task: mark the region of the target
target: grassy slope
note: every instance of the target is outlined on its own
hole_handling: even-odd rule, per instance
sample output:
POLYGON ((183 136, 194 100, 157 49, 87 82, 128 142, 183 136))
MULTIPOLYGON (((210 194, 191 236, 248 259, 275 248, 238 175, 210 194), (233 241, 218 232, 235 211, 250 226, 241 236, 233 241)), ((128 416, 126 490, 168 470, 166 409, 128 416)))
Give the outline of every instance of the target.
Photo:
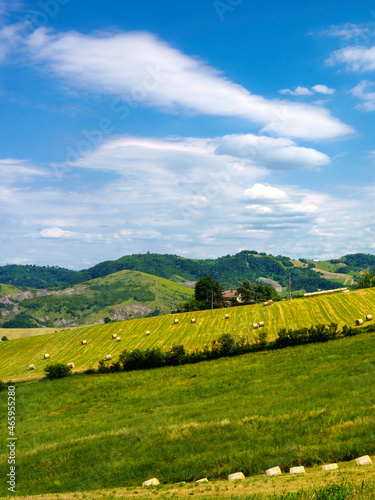
POLYGON ((10 340, 21 338, 36 336, 48 334, 61 330, 61 328, 14 328, 10 329, 0 329, 0 339, 4 335, 10 340))
MULTIPOLYGON (((296 465, 310 466, 339 461, 346 461, 362 455, 375 453, 375 402, 373 389, 375 380, 375 334, 363 334, 327 343, 254 354, 191 365, 139 372, 89 376, 83 375, 52 382, 44 380, 21 383, 17 387, 17 486, 19 494, 31 494, 135 486, 152 477, 158 477, 162 483, 195 480, 201 477, 222 478, 235 471, 242 471, 247 475, 263 473, 265 469, 278 465, 285 471, 296 465)), ((5 443, 7 430, 2 426, 0 439, 5 443)), ((6 393, 0 394, 0 406, 5 405, 6 393)), ((5 463, 6 453, 2 451, 0 463, 5 463)))
POLYGON ((22 290, 21 289, 14 286, 8 284, 4 284, 0 283, 0 297, 11 294, 16 294, 22 292, 22 290))
POLYGON ((210 311, 205 311, 163 316, 78 328, 79 342, 85 338, 88 345, 79 347, 79 354, 76 356, 76 329, 52 334, 14 340, 0 343, 0 380, 15 380, 33 378, 44 375, 44 368, 51 362, 74 362, 79 371, 94 364, 108 354, 115 358, 125 349, 143 348, 158 346, 167 349, 173 344, 184 344, 187 349, 201 348, 224 333, 231 333, 252 338, 253 333, 252 326, 255 322, 263 321, 271 339, 277 336, 278 330, 282 328, 297 328, 314 324, 335 322, 341 325, 354 325, 356 319, 372 313, 375 318, 375 289, 365 289, 342 294, 280 302, 268 307, 260 305, 237 307, 229 310, 230 318, 226 321, 223 316, 228 310, 214 310, 212 319, 210 311), (122 338, 121 342, 113 341, 111 336, 114 332, 122 338), (35 365, 35 371, 29 371, 28 367, 31 363, 35 365), (46 352, 52 357, 48 360, 42 359, 46 352), (196 324, 189 323, 192 317, 196 318, 196 324), (173 323, 175 318, 179 319, 178 326, 173 323), (144 335, 147 330, 151 332, 150 336, 144 335))
MULTIPOLYGON (((74 322, 78 319, 79 323, 95 323, 107 316, 111 317, 113 310, 113 306, 123 308, 140 304, 147 307, 151 312, 157 309, 166 314, 179 302, 187 300, 192 296, 193 290, 187 287, 168 280, 136 271, 123 271, 95 279, 66 289, 77 290, 79 295, 48 296, 35 299, 38 308, 25 311, 35 317, 44 318, 48 316, 52 322, 63 319, 74 322), (92 298, 98 297, 98 303, 104 294, 107 302, 114 301, 101 308, 91 307, 87 309, 82 308, 70 313, 64 305, 61 310, 58 304, 69 301, 75 297, 80 298, 84 296, 92 298), (141 289, 147 289, 155 295, 155 300, 141 301, 134 299, 141 289), (118 302, 118 295, 123 292, 127 296, 129 291, 133 291, 134 295, 123 302, 118 302)), ((20 301, 19 306, 21 312, 26 309, 20 301)), ((7 320, 11 319, 14 315, 8 315, 7 320)))

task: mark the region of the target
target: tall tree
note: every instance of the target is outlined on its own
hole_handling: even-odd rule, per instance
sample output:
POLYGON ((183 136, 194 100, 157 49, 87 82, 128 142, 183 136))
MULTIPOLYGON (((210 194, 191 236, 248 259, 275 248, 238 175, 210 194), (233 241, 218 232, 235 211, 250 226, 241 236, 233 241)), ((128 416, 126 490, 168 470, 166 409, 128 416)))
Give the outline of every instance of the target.
POLYGON ((212 293, 213 291, 213 298, 215 302, 222 302, 222 294, 223 290, 219 282, 213 280, 212 276, 202 276, 199 280, 195 285, 194 292, 195 290, 195 299, 205 305, 211 304, 212 293))

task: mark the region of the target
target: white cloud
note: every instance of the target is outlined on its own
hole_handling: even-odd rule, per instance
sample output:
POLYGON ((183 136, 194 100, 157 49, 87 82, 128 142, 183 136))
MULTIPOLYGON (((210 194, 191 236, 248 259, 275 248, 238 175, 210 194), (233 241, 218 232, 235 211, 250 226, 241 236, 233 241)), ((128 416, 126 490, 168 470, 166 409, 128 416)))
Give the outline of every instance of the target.
POLYGON ((371 23, 353 24, 355 23, 346 23, 341 25, 332 25, 327 29, 320 32, 324 35, 332 37, 339 38, 346 40, 350 40, 354 38, 358 41, 362 42, 369 38, 369 35, 372 36, 373 24, 371 23))
POLYGON ((284 138, 272 138, 265 136, 258 136, 251 134, 233 134, 217 138, 213 141, 219 146, 216 150, 216 154, 228 154, 240 158, 246 158, 251 159, 259 165, 263 165, 271 169, 293 169, 313 170, 330 163, 330 158, 326 155, 314 149, 298 147, 294 141, 284 138))
POLYGON ((255 183, 251 188, 246 190, 244 194, 247 199, 256 200, 265 200, 271 202, 275 200, 286 200, 288 197, 286 192, 278 188, 263 184, 259 183, 255 183))
POLYGON ((282 94, 287 94, 296 96, 300 96, 313 95, 313 92, 307 88, 306 87, 298 86, 293 90, 287 89, 283 89, 279 91, 282 94))
POLYGON ((312 90, 317 93, 321 93, 327 95, 332 95, 335 91, 334 89, 330 88, 325 85, 317 84, 312 87, 312 90))
POLYGON ((375 111, 375 91, 371 92, 366 89, 374 86, 374 82, 370 82, 366 80, 362 81, 355 87, 350 91, 353 95, 361 99, 363 102, 358 105, 357 104, 357 108, 366 111, 375 111))
POLYGON ((8 158, 10 159, 0 159, 0 175, 2 182, 16 182, 20 184, 29 180, 34 177, 45 177, 50 174, 40 168, 33 165, 25 160, 20 160, 14 159, 8 158))
POLYGON ((330 95, 334 93, 335 91, 336 90, 330 88, 325 85, 318 84, 313 86, 310 89, 306 87, 298 86, 293 90, 287 89, 285 89, 278 91, 282 94, 287 94, 297 96, 310 96, 315 94, 316 93, 321 93, 326 95, 330 95))
POLYGON ((330 65, 343 64, 350 70, 354 72, 358 72, 373 71, 375 68, 375 46, 368 47, 360 46, 350 46, 333 52, 326 62, 330 65))
MULTIPOLYGON (((0 258, 4 263, 11 258, 42 264, 56 264, 77 268, 87 267, 100 261, 149 250, 162 253, 180 253, 182 246, 186 256, 213 257, 235 252, 239 247, 298 257, 328 258, 358 251, 369 252, 375 230, 373 219, 375 207, 375 187, 354 191, 351 185, 346 191, 340 186, 328 194, 274 182, 276 173, 258 164, 259 159, 240 157, 239 152, 218 151, 219 147, 224 147, 221 138, 207 139, 159 139, 132 137, 119 137, 104 144, 80 161, 72 164, 67 178, 46 188, 1 187, 0 199, 4 200, 2 212, 2 231, 0 235, 0 258), (96 171, 100 171, 101 184, 82 191, 81 183, 96 176, 96 171), (353 241, 352 234, 362 234, 361 238, 353 241), (74 179, 77 175, 81 182, 75 186, 74 179), (105 172, 111 172, 107 179, 105 172)), ((263 148, 293 147, 287 140, 273 140, 263 148)), ((250 136, 250 141, 256 141, 256 137, 250 136)))
POLYGON ((69 231, 63 230, 57 227, 53 227, 51 228, 47 228, 40 231, 40 236, 44 238, 71 238, 74 234, 73 232, 69 231))
POLYGON ((85 35, 75 32, 53 34, 44 28, 39 28, 25 40, 25 49, 36 62, 46 66, 50 72, 70 83, 94 92, 110 94, 117 97, 113 104, 114 110, 119 109, 129 100, 137 105, 155 106, 167 112, 190 112, 219 116, 231 116, 244 119, 262 127, 262 131, 280 136, 287 136, 312 140, 339 138, 352 133, 353 129, 332 116, 325 107, 301 103, 294 103, 287 100, 270 100, 252 93, 245 88, 231 81, 221 72, 196 57, 187 56, 150 33, 138 32, 98 35, 85 35))

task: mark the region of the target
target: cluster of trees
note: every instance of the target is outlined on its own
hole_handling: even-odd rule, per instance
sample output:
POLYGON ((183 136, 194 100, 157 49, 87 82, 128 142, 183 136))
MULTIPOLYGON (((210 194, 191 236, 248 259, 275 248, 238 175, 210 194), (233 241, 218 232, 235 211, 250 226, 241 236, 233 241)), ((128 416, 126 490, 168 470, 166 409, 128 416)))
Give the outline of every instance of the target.
MULTIPOLYGON (((219 282, 214 280, 211 276, 204 276, 199 279, 194 288, 194 297, 189 301, 178 304, 178 312, 190 311, 221 307, 223 300, 223 289, 219 282)), ((237 289, 238 294, 241 295, 241 299, 244 304, 267 301, 271 299, 274 300, 280 300, 280 296, 273 287, 266 285, 262 283, 258 284, 252 284, 249 280, 245 280, 237 289)), ((238 301, 234 298, 233 305, 239 305, 238 301)))

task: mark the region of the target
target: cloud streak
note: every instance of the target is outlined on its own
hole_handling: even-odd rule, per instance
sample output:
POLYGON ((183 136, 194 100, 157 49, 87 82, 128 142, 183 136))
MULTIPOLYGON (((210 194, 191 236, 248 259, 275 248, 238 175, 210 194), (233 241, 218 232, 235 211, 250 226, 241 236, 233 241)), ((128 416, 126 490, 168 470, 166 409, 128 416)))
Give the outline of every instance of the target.
POLYGON ((54 34, 42 27, 24 39, 24 49, 34 61, 44 67, 51 73, 72 85, 94 92, 116 96, 125 102, 132 101, 142 105, 156 107, 166 113, 194 113, 208 115, 239 118, 261 127, 264 133, 310 140, 318 140, 340 138, 353 133, 353 129, 336 118, 323 106, 291 102, 287 100, 269 99, 253 94, 242 86, 233 82, 220 71, 210 66, 199 58, 186 55, 152 34, 145 32, 109 33, 97 35, 89 35, 73 32, 54 34))

